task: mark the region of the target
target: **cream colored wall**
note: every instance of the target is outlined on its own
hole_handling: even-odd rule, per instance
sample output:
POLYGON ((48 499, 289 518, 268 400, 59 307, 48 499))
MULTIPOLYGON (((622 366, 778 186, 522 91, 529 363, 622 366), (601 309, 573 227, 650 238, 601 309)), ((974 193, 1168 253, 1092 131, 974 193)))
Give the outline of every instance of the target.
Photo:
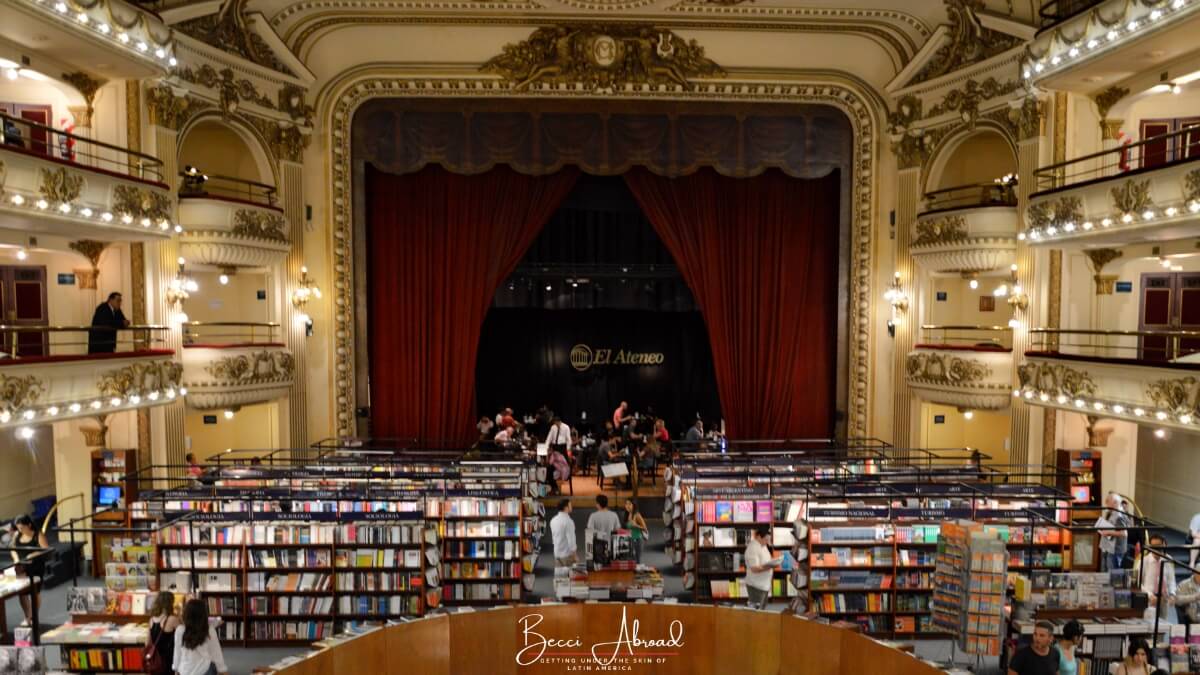
POLYGON ((191 321, 228 321, 269 322, 272 314, 268 281, 265 273, 245 270, 240 270, 235 274, 230 276, 228 285, 221 285, 218 280, 219 271, 189 271, 188 275, 197 281, 200 290, 191 294, 184 307, 191 321), (268 291, 266 300, 257 300, 257 290, 268 291))
POLYGON ((202 411, 188 410, 185 419, 186 438, 185 445, 202 461, 209 456, 229 449, 272 449, 278 447, 279 411, 277 402, 244 406, 238 410, 232 420, 225 419, 222 411, 202 411), (204 415, 216 415, 217 424, 203 424, 204 415))
POLYGON ((1139 429, 1136 436, 1137 450, 1137 474, 1135 499, 1148 518, 1185 531, 1192 515, 1200 512, 1200 490, 1197 490, 1196 477, 1200 475, 1200 434, 1171 430, 1165 439, 1155 439, 1152 427, 1146 426, 1139 429))
MULTIPOLYGON (((78 499, 73 499, 60 508, 58 522, 62 523, 92 512, 91 462, 90 455, 91 449, 87 447, 80 428, 98 426, 94 419, 77 419, 52 424, 52 429, 56 495, 60 501, 77 494, 83 494, 82 506, 78 499)), ((106 421, 109 428, 107 448, 137 448, 137 414, 133 410, 109 415, 106 421)), ((139 457, 139 467, 149 464, 149 458, 139 457)), ((85 547, 85 555, 89 555, 90 547, 85 547)))
POLYGON ((926 324, 941 325, 1006 326, 1012 315, 1012 309, 1003 298, 995 298, 995 310, 990 312, 979 311, 979 297, 991 296, 995 288, 1006 279, 998 277, 979 277, 979 289, 972 290, 969 286, 969 280, 956 277, 941 277, 932 279, 928 307, 926 324), (943 301, 936 300, 938 292, 945 292, 947 300, 943 301))
POLYGON ((974 411, 972 419, 968 420, 956 407, 924 402, 920 406, 921 412, 920 439, 921 447, 931 449, 955 449, 968 448, 977 449, 990 457, 989 464, 1007 464, 1009 456, 1009 436, 1010 420, 1008 412, 974 411), (934 417, 942 414, 946 420, 941 424, 934 424, 934 417))
POLYGON ((1121 128, 1126 134, 1135 140, 1143 140, 1140 135, 1140 121, 1146 119, 1179 118, 1200 116, 1200 92, 1194 84, 1184 87, 1182 94, 1176 95, 1169 93, 1152 94, 1138 99, 1130 105, 1125 113, 1125 123, 1121 128))
POLYGON ((19 78, 15 81, 0 77, 0 102, 40 105, 50 105, 52 109, 52 117, 50 125, 57 129, 64 129, 60 121, 65 118, 72 118, 67 107, 74 105, 62 91, 50 83, 30 80, 26 78, 19 78))
POLYGON ((250 148, 237 133, 223 124, 214 120, 204 120, 189 129, 180 144, 179 157, 180 170, 187 165, 196 166, 205 173, 252 180, 273 185, 275 181, 271 173, 262 169, 250 148))
POLYGON ((1013 151, 1005 139, 997 133, 983 131, 963 140, 952 152, 943 166, 936 188, 944 188, 971 184, 988 183, 1007 174, 1016 172, 1016 159, 1013 155, 1013 151))
POLYGON ((23 513, 29 513, 32 499, 54 494, 56 489, 54 448, 52 431, 47 425, 35 428, 36 435, 30 440, 17 439, 14 428, 0 430, 0 451, 5 459, 4 470, 0 472, 0 520, 6 520, 23 513))

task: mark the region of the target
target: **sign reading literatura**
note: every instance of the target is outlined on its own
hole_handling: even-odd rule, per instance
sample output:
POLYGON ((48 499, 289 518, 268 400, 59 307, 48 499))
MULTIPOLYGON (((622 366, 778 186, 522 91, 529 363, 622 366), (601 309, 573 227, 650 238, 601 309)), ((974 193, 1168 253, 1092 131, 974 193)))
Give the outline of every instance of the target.
POLYGON ((635 352, 626 350, 622 348, 593 348, 585 344, 575 344, 569 352, 569 360, 572 367, 576 370, 582 372, 596 366, 623 365, 657 366, 664 363, 664 354, 660 352, 635 352))
POLYGON ((515 659, 519 671, 544 673, 573 672, 613 672, 646 673, 658 672, 671 658, 679 656, 685 643, 685 629, 683 620, 673 618, 663 626, 644 626, 641 620, 629 616, 628 607, 621 607, 619 619, 595 625, 587 625, 587 636, 569 628, 572 624, 548 619, 544 613, 532 611, 517 614, 518 632, 515 659))

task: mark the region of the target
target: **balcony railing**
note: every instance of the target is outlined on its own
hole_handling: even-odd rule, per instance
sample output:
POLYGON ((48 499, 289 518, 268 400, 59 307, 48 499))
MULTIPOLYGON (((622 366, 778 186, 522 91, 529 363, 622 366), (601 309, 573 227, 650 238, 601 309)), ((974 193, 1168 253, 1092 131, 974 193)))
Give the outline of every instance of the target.
POLYGON ((921 325, 922 338, 918 348, 958 349, 984 351, 1008 351, 1012 349, 1012 328, 1005 326, 968 325, 921 325))
POLYGON ((1200 364, 1200 331, 1175 330, 1167 331, 1129 331, 1050 329, 1040 328, 1030 330, 1033 352, 1045 352, 1103 360, 1124 361, 1143 361, 1163 363, 1179 362, 1200 364))
POLYGON ((956 209, 985 206, 1017 206, 1017 200, 1014 183, 991 182, 991 183, 970 184, 951 187, 925 193, 922 214, 956 209))
POLYGON ((1099 4, 1104 0, 1050 0, 1041 5, 1039 12, 1041 31, 1050 28, 1099 4))
POLYGON ((73 357, 102 356, 112 353, 137 353, 161 348, 165 341, 164 336, 169 327, 158 325, 135 325, 125 328, 78 326, 46 326, 0 325, 0 363, 8 364, 34 360, 58 360, 73 357))
POLYGON ((267 345, 279 345, 277 333, 280 324, 273 322, 185 322, 183 326, 183 343, 185 347, 225 347, 267 345))
POLYGON ((277 199, 276 188, 271 185, 250 180, 220 175, 193 173, 180 171, 181 185, 179 192, 180 198, 224 198, 266 206, 275 207, 277 199))
POLYGON ((119 146, 90 139, 0 112, 0 149, 22 152, 34 156, 76 165, 84 169, 90 169, 159 183, 163 183, 163 162, 155 157, 119 146))
POLYGON ((1200 158, 1200 125, 1143 140, 1040 168, 1035 172, 1036 188, 1039 193, 1114 177, 1130 175, 1194 160, 1200 158))

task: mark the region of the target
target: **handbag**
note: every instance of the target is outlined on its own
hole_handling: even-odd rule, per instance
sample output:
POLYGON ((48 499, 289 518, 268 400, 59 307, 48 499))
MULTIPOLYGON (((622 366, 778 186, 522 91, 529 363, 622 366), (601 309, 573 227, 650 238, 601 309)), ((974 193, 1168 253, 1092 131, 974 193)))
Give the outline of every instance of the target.
POLYGON ((165 664, 162 655, 157 648, 157 643, 166 631, 160 628, 160 633, 158 637, 144 648, 143 661, 143 665, 147 672, 155 674, 164 672, 165 668, 165 664))

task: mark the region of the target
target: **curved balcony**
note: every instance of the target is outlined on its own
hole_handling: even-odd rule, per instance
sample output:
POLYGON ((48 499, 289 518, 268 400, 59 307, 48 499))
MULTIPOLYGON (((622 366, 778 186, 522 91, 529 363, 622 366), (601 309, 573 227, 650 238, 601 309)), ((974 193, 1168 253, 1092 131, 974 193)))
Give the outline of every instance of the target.
POLYGON ((137 8, 124 0, 96 0, 89 2, 60 2, 49 0, 5 0, 5 17, 0 23, 0 37, 17 45, 34 45, 39 55, 87 72, 95 72, 101 67, 105 76, 112 79, 138 79, 163 76, 176 64, 171 30, 157 14, 137 8), (36 43, 31 43, 31 36, 38 36, 36 43))
POLYGON ((0 329, 0 427, 39 424, 165 404, 187 391, 181 388, 181 367, 175 359, 173 351, 162 347, 167 326, 137 325, 125 329, 97 328, 86 326, 37 326, 7 325, 0 329))
POLYGON ((1006 408, 1010 405, 1013 361, 1010 328, 997 326, 955 326, 924 325, 922 329, 922 341, 906 357, 906 379, 908 384, 921 398, 931 402, 968 409, 995 410, 1006 408))
POLYGON ((243 179, 195 173, 181 172, 182 184, 179 193, 179 217, 186 230, 181 237, 181 253, 189 261, 217 266, 259 267, 280 263, 290 250, 289 227, 282 210, 276 203, 276 192, 273 186, 243 179))
POLYGON ((1200 5, 1193 0, 1166 0, 1135 2, 1127 0, 1052 0, 1041 5, 1042 28, 1029 45, 1029 55, 1022 65, 1022 77, 1037 87, 1086 94, 1096 90, 1098 82, 1114 84, 1140 72, 1157 72, 1172 61, 1194 49, 1196 32, 1200 27, 1200 5))
POLYGON ((177 229, 174 220, 175 203, 168 186, 162 182, 162 162, 155 157, 114 145, 96 141, 0 113, 0 212, 3 216, 3 227, 23 231, 42 232, 68 238, 131 241, 160 240, 172 236, 177 229))
POLYGON ((988 183, 952 187, 925 194, 924 208, 914 223, 909 248, 915 261, 926 271, 938 273, 984 272, 1008 267, 1015 261, 1017 221, 1016 197, 1013 184, 988 183))
POLYGON ((279 324, 247 322, 189 322, 184 324, 183 381, 188 390, 188 406, 200 410, 229 409, 248 404, 267 402, 286 396, 295 376, 293 355, 277 337, 279 324))
POLYGON ((1200 427, 1200 331, 1122 331, 1047 329, 1030 330, 1033 344, 1018 367, 1019 387, 1013 393, 1029 404, 1062 409, 1085 414, 1197 431, 1200 427))
POLYGON ((1194 129, 1186 129, 1041 168, 1036 173, 1038 193, 1031 195, 1026 215, 1027 230, 1020 235, 1030 244, 1060 248, 1071 244, 1117 246, 1141 242, 1170 240, 1194 237, 1200 217, 1200 142, 1194 129))

